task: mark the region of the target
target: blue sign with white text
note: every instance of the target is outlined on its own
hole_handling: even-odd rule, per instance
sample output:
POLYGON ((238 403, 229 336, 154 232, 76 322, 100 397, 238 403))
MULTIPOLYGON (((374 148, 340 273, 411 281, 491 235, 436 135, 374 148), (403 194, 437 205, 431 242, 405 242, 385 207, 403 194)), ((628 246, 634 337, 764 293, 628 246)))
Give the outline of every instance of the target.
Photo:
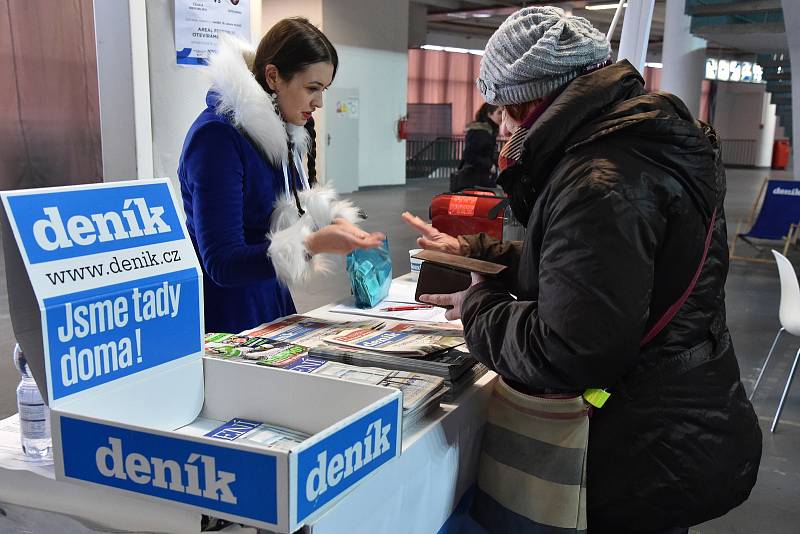
POLYGON ((199 281, 194 268, 45 299, 47 331, 53 398, 57 399, 198 352, 202 349, 202 334, 200 330, 199 281))
POLYGON ((398 416, 401 399, 395 397, 392 401, 313 445, 298 454, 297 505, 297 523, 301 522, 312 513, 339 495, 354 484, 398 454, 398 416))
POLYGON ((65 476, 183 503, 273 524, 277 524, 277 461, 273 456, 129 430, 61 416, 60 425, 65 476))
POLYGON ((114 187, 107 187, 9 196, 8 200, 30 263, 34 264, 178 240, 185 236, 167 184, 163 182, 114 187))

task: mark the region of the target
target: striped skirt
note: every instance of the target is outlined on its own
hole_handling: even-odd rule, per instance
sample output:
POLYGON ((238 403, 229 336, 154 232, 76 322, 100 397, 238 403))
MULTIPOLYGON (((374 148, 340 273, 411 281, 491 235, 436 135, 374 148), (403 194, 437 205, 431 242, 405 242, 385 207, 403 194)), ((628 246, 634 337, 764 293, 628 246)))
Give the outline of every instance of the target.
POLYGON ((477 491, 472 505, 471 514, 490 533, 561 534, 586 533, 586 466, 589 424, 587 405, 580 395, 568 397, 534 397, 515 391, 500 378, 497 383, 491 400, 480 460, 477 491))

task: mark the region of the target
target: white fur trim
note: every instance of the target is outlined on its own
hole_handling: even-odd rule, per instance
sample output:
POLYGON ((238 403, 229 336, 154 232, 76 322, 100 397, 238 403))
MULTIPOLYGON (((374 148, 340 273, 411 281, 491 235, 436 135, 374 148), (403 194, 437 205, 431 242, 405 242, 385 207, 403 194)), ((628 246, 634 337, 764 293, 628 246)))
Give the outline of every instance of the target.
POLYGON ((211 82, 211 89, 220 96, 216 109, 217 114, 228 116, 235 126, 243 129, 258 145, 274 165, 279 167, 288 160, 287 135, 291 135, 292 140, 302 156, 307 152, 310 142, 307 130, 303 127, 285 123, 275 111, 268 95, 258 83, 250 70, 255 57, 255 51, 248 43, 221 32, 218 51, 209 58, 207 73, 211 82))
POLYGON ((308 255, 305 245, 305 238, 314 231, 309 225, 297 220, 297 223, 269 235, 271 242, 268 250, 268 254, 272 262, 279 280, 285 285, 304 280, 308 275, 311 262, 307 261, 308 255))
POLYGON ((340 200, 334 190, 328 186, 316 186, 298 193, 301 205, 305 211, 303 217, 299 216, 294 198, 284 195, 277 200, 270 222, 271 231, 267 238, 271 241, 268 252, 280 281, 285 285, 304 281, 312 274, 328 273, 334 271, 336 256, 325 254, 317 254, 308 261, 308 252, 305 247, 305 238, 311 233, 331 223, 333 219, 341 217, 356 225, 360 222, 358 210, 350 201, 340 200))

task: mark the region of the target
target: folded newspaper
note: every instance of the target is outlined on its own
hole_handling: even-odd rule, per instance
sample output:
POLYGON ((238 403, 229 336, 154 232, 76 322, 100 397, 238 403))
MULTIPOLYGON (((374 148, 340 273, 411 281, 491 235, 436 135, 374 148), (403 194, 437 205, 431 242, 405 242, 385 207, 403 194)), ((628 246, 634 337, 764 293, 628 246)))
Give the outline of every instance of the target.
POLYGON ((180 433, 195 436, 204 436, 227 441, 247 442, 252 445, 256 445, 274 449, 288 451, 308 438, 309 434, 285 427, 239 418, 235 418, 226 422, 219 420, 200 417, 190 424, 177 430, 180 433))
POLYGON ((392 387, 401 391, 403 396, 403 406, 404 412, 415 410, 434 394, 443 388, 444 382, 442 378, 417 373, 368 367, 361 367, 334 362, 327 362, 313 372, 315 374, 334 377, 350 381, 392 387))
POLYGON ((463 337, 444 336, 439 333, 428 334, 411 332, 402 330, 377 330, 365 328, 357 328, 343 331, 335 335, 323 338, 325 342, 361 350, 419 356, 437 353, 464 344, 463 337))

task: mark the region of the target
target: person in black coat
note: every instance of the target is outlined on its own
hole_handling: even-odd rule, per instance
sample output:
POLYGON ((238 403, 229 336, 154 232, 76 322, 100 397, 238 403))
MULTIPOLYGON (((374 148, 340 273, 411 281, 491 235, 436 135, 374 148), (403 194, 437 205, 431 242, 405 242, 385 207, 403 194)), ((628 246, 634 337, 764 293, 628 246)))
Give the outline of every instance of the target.
POLYGON ((587 512, 589 533, 686 532, 686 527, 718 517, 747 499, 756 481, 761 455, 761 430, 742 383, 733 343, 726 323, 724 286, 729 266, 724 201, 726 186, 718 138, 712 128, 695 120, 675 95, 645 93, 642 75, 625 60, 610 65, 605 54, 548 55, 548 47, 571 42, 580 23, 555 8, 527 8, 519 12, 537 22, 500 28, 487 45, 477 86, 488 101, 503 106, 504 116, 516 130, 501 152, 500 184, 509 196, 514 215, 528 229, 524 242, 501 243, 484 235, 450 238, 410 215, 404 217, 424 235, 418 240, 421 247, 506 263, 512 272, 503 280, 474 279, 472 288, 457 294, 421 296, 430 303, 453 306, 448 318, 462 317, 469 351, 520 393, 577 393, 589 388, 606 388, 612 396, 590 419, 587 476, 587 512), (521 68, 513 51, 529 49, 536 58, 521 68), (678 310, 665 325, 661 325, 671 306, 678 310))
POLYGON ((502 117, 501 108, 485 102, 476 113, 474 121, 466 125, 465 132, 465 142, 461 160, 457 171, 452 175, 450 188, 451 192, 456 192, 468 187, 478 186, 487 187, 494 187, 496 179, 497 152, 496 147, 499 127, 502 117))

